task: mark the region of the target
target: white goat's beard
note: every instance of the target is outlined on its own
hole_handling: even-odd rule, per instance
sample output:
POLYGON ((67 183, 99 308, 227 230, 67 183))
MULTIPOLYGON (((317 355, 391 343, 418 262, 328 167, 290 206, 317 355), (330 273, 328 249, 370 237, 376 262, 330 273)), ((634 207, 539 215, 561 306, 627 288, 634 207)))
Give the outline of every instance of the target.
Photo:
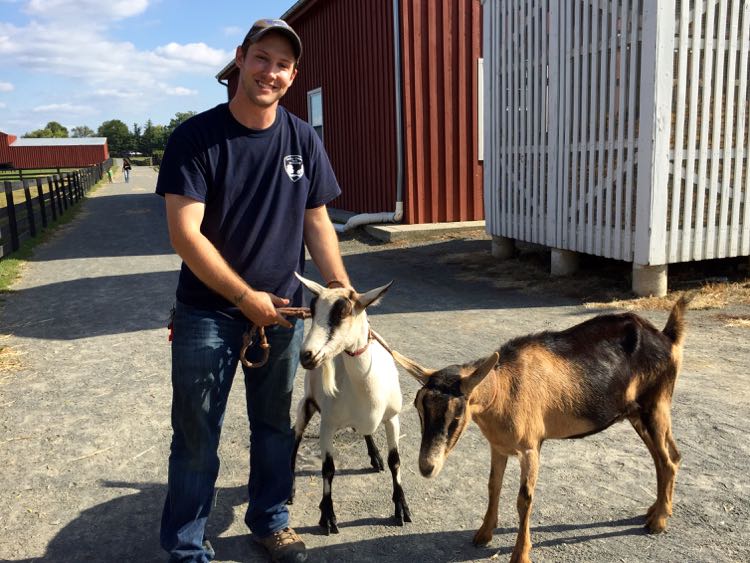
POLYGON ((321 365, 322 385, 323 391, 332 398, 338 391, 335 380, 335 371, 331 359, 326 358, 321 365))

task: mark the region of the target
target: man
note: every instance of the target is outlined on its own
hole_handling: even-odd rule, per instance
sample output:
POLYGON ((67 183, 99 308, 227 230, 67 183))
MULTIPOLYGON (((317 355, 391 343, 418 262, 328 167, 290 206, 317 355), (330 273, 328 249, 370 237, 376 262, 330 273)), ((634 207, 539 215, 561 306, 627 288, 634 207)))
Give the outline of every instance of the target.
POLYGON ((170 554, 170 561, 205 562, 213 558, 213 550, 203 537, 219 467, 217 451, 224 411, 245 333, 253 325, 264 328, 270 345, 270 359, 262 369, 244 369, 250 436, 249 506, 244 518, 255 539, 265 547, 274 561, 306 561, 305 545, 289 526, 286 502, 291 489, 291 454, 293 443, 289 411, 304 323, 299 318, 290 322, 277 312, 277 306, 302 305, 302 289, 293 273, 304 269, 304 243, 325 281, 350 285, 339 251, 336 234, 324 206, 341 193, 321 143, 311 127, 278 105, 280 100, 294 80, 302 50, 300 38, 283 20, 258 20, 236 51, 235 63, 239 70, 239 87, 231 101, 188 119, 171 135, 162 161, 156 192, 165 196, 170 239, 183 262, 177 289, 177 302, 173 322, 172 367, 172 439, 169 463, 168 490, 162 517, 161 544, 170 554))

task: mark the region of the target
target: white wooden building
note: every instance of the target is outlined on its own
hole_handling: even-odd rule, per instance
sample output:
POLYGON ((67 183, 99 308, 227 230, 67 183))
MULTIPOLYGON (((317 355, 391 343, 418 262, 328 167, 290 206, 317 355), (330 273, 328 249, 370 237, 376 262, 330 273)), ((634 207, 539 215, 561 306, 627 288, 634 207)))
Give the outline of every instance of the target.
POLYGON ((484 190, 487 230, 493 237, 493 253, 503 258, 517 241, 533 242, 552 248, 552 273, 564 273, 574 267, 578 252, 633 262, 633 290, 638 294, 665 294, 669 263, 750 255, 749 88, 750 0, 484 0, 484 190))

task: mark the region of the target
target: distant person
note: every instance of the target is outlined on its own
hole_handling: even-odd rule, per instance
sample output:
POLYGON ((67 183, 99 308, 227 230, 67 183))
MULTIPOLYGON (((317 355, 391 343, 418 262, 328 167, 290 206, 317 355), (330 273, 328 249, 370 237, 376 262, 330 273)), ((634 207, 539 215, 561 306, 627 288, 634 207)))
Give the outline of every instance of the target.
POLYGON ((290 415, 291 398, 304 326, 302 319, 287 320, 277 312, 277 306, 302 306, 303 292, 294 272, 303 273, 305 260, 304 243, 323 278, 331 285, 349 286, 335 231, 325 206, 341 192, 322 144, 313 128, 278 104, 295 78, 302 47, 298 36, 283 20, 259 20, 252 27, 234 56, 240 84, 232 100, 184 121, 170 136, 160 168, 156 192, 164 196, 171 243, 183 261, 177 289, 177 299, 172 326, 172 436, 168 473, 168 489, 162 516, 160 539, 172 562, 207 562, 215 553, 204 536, 220 464, 217 453, 224 414, 245 334, 252 325, 264 328, 271 348, 268 364, 255 370, 243 367, 250 438, 249 504, 244 519, 255 541, 264 546, 273 562, 306 562, 306 545, 290 526, 287 506, 292 484, 291 459, 293 444, 290 415))
POLYGON ((123 166, 123 172, 126 183, 129 182, 129 178, 131 169, 132 167, 130 162, 129 159, 124 159, 123 166))
POLYGON ((113 183, 113 178, 111 168, 106 171, 108 177, 109 183, 113 183))

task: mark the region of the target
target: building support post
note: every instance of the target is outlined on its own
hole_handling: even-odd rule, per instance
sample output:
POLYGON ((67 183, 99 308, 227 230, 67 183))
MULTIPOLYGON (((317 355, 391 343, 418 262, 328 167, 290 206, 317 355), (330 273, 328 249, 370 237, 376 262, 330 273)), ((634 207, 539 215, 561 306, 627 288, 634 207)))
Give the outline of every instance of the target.
POLYGON ((493 235, 492 238, 492 256, 499 260, 506 260, 512 257, 514 254, 515 247, 514 240, 506 237, 493 235))
POLYGON ((649 296, 663 297, 667 294, 668 264, 650 266, 633 263, 632 278, 632 289, 635 294, 642 297, 649 296))
POLYGON ((554 277, 565 276, 569 275, 577 271, 579 266, 579 255, 577 252, 553 248, 551 251, 550 274, 554 277))

